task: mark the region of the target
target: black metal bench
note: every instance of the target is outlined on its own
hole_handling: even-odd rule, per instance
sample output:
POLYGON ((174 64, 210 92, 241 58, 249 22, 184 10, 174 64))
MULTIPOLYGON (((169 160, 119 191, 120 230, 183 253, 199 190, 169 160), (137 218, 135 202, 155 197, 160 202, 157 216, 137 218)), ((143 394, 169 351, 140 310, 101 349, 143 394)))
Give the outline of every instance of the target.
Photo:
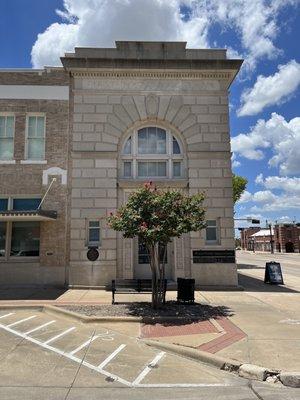
MULTIPOLYGON (((117 280, 112 280, 112 284, 111 288, 112 294, 112 304, 115 304, 115 293, 126 294, 130 294, 147 293, 152 292, 152 279, 115 279, 117 280)), ((164 296, 163 301, 165 304, 165 298, 167 287, 167 278, 164 281, 164 296)))

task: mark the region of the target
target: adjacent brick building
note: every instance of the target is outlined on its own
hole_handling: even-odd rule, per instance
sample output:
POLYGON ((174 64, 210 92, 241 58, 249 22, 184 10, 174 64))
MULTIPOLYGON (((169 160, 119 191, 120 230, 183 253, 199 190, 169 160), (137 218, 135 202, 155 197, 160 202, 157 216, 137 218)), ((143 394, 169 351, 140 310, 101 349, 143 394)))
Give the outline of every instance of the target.
POLYGON ((179 277, 194 277, 198 286, 237 286, 237 279, 234 250, 233 208, 228 113, 228 88, 239 70, 242 60, 227 60, 225 50, 188 50, 182 42, 117 42, 114 49, 79 48, 61 58, 63 67, 31 71, 0 71, 0 165, 1 171, 0 210, 0 275, 2 284, 66 284, 72 286, 105 286, 115 277, 124 278, 150 277, 147 251, 137 240, 124 239, 106 226, 107 214, 125 202, 129 194, 147 180, 151 179, 160 187, 178 188, 189 194, 206 191, 207 230, 190 234, 174 240, 168 247, 166 275, 171 281, 179 277), (100 257, 94 263, 87 259, 88 247, 99 247, 100 257), (48 194, 39 210, 38 204, 48 188, 48 194))
POLYGON ((241 246, 244 250, 270 252, 271 250, 271 246, 273 243, 273 248, 275 252, 291 253, 296 252, 296 253, 300 252, 300 224, 275 224, 271 229, 267 228, 265 229, 257 228, 241 228, 241 246))

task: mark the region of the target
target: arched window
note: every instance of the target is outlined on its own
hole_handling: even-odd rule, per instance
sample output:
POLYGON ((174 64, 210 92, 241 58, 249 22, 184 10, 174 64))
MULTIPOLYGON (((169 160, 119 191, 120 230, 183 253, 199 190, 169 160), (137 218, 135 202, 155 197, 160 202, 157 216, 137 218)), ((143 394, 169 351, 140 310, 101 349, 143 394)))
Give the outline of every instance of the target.
POLYGON ((122 177, 127 178, 142 179, 149 178, 166 179, 183 177, 183 157, 182 146, 172 133, 161 128, 152 126, 140 129, 131 134, 124 143, 122 151, 122 177))

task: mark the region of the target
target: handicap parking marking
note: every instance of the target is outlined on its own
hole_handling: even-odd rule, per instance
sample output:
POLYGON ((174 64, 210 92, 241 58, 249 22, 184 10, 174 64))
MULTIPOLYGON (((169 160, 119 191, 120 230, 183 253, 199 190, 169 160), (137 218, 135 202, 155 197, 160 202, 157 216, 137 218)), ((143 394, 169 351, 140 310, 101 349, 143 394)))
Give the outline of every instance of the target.
POLYGON ((217 386, 229 386, 225 383, 212 383, 208 384, 204 383, 166 383, 151 379, 149 381, 148 377, 155 368, 156 372, 162 372, 168 377, 168 372, 166 368, 159 367, 159 363, 169 355, 165 352, 154 349, 139 343, 136 339, 130 338, 124 335, 101 328, 100 332, 95 332, 95 327, 91 335, 91 327, 89 327, 89 331, 80 325, 66 327, 69 322, 61 319, 45 321, 45 316, 50 317, 46 314, 37 312, 33 315, 18 319, 19 314, 11 312, 0 316, 0 329, 25 340, 43 349, 59 355, 88 369, 96 372, 102 375, 111 382, 117 382, 128 387, 194 387, 217 386), (39 324, 25 329, 23 325, 37 319, 42 319, 39 324), (31 334, 40 334, 41 330, 47 332, 49 329, 51 337, 43 335, 36 337, 31 334), (10 321, 5 324, 5 317, 10 321), (14 316, 15 321, 10 320, 14 316), (146 384, 144 381, 147 376, 146 384))

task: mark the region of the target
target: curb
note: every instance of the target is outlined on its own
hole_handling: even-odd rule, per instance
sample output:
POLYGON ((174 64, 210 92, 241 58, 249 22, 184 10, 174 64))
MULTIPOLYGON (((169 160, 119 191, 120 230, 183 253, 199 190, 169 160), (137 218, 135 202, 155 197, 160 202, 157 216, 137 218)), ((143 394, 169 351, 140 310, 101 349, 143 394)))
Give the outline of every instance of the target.
POLYGON ((161 350, 165 350, 181 356, 215 366, 217 368, 231 372, 237 372, 242 364, 240 361, 233 360, 202 351, 187 347, 158 341, 154 340, 142 339, 141 341, 151 347, 157 348, 161 350))
POLYGON ((20 305, 21 304, 17 305, 12 304, 10 305, 0 305, 0 310, 13 309, 22 309, 26 310, 27 309, 31 310, 33 309, 42 310, 44 309, 44 305, 28 305, 24 304, 20 305))
POLYGON ((95 317, 83 315, 75 312, 64 309, 65 308, 50 305, 46 305, 43 307, 43 311, 50 314, 55 315, 64 315, 64 316, 69 318, 74 319, 82 323, 91 323, 112 322, 128 322, 139 323, 143 322, 141 317, 95 317))
POLYGON ((145 323, 157 323, 175 321, 173 320, 180 321, 197 321, 200 319, 196 317, 188 317, 190 318, 182 317, 167 317, 169 316, 161 317, 149 317, 127 316, 108 316, 104 317, 88 316, 72 311, 66 309, 62 306, 52 305, 45 305, 40 307, 44 310, 49 313, 55 314, 56 312, 57 315, 62 314, 69 317, 77 320, 84 323, 110 322, 122 322, 145 323))
POLYGON ((300 387, 300 373, 297 372, 289 373, 277 370, 268 369, 257 365, 244 363, 234 360, 191 348, 178 345, 151 340, 142 339, 141 341, 151 347, 154 347, 158 349, 167 351, 180 356, 214 366, 222 370, 237 373, 240 377, 251 380, 266 381, 269 377, 275 382, 280 381, 283 385, 291 387, 300 387))

